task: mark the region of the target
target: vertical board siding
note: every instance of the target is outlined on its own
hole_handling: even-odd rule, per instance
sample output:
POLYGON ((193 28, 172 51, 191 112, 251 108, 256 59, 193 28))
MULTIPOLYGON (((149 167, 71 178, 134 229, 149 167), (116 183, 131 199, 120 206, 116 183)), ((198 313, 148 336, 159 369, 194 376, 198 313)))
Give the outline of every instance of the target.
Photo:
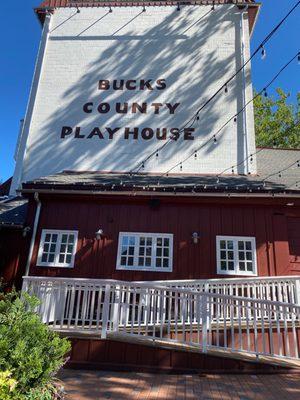
POLYGON ((91 201, 81 199, 55 200, 47 199, 42 201, 42 208, 31 266, 31 275, 39 275, 129 280, 197 279, 216 277, 216 235, 252 236, 256 238, 257 250, 258 272, 259 276, 286 275, 298 273, 291 268, 289 250, 287 221, 283 207, 241 204, 230 205, 219 203, 189 202, 162 200, 158 208, 151 208, 147 199, 137 200, 98 199, 91 201), (120 231, 159 233, 173 233, 174 238, 173 273, 129 271, 116 271, 118 237, 120 231), (42 229, 78 230, 78 248, 73 269, 36 267, 38 248, 42 229), (95 233, 99 228, 103 229, 106 237, 100 241, 95 240, 95 233), (198 232, 200 236, 199 244, 193 244, 191 236, 193 232, 198 232))

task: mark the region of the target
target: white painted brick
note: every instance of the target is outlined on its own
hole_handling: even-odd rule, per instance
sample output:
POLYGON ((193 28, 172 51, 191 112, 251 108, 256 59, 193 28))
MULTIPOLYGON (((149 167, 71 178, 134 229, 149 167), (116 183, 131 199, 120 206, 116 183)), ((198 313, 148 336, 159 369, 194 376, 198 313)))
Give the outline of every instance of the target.
MULTIPOLYGON (((147 141, 125 140, 120 132, 114 140, 59 138, 62 126, 82 127, 83 133, 87 134, 95 127, 156 127, 180 128, 193 116, 198 108, 234 73, 240 62, 240 11, 233 5, 224 5, 209 13, 210 6, 185 6, 178 12, 175 7, 148 7, 144 14, 139 7, 113 8, 112 14, 103 8, 81 8, 79 15, 74 8, 56 9, 51 22, 50 32, 39 85, 28 135, 21 177, 21 182, 65 170, 87 170, 128 171, 139 165, 148 155, 164 143, 155 139, 147 141), (96 112, 85 114, 81 107, 88 101, 98 102, 107 101, 112 105, 117 101, 140 102, 181 102, 177 112, 172 117, 165 112, 158 115, 121 115, 111 112, 103 116, 96 112), (98 79, 151 79, 166 79, 168 89, 150 92, 129 91, 101 92, 97 88, 98 79)), ((200 113, 200 120, 195 125, 195 140, 172 142, 155 157, 145 164, 145 171, 163 173, 190 154, 216 132, 241 107, 242 87, 242 73, 230 84, 228 96, 222 93, 200 113)), ((218 137, 217 145, 211 143, 198 152, 197 161, 193 156, 183 165, 183 173, 218 173, 246 158, 242 123, 235 124, 232 120, 218 137)), ((248 155, 255 151, 253 112, 251 105, 247 110, 247 129, 248 155)), ((247 68, 246 102, 252 97, 252 91, 249 68, 247 68)), ((249 56, 248 23, 245 19, 245 54, 249 56)), ((256 173, 255 159, 250 171, 256 173)), ((173 172, 180 172, 178 167, 173 172)), ((240 168, 239 172, 247 172, 240 168)))

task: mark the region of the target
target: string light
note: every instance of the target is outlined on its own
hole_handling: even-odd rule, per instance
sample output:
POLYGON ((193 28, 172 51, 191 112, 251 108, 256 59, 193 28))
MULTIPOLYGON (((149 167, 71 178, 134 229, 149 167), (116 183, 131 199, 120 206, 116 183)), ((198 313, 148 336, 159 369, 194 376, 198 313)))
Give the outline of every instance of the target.
POLYGON ((146 8, 144 4, 143 8, 143 12, 146 12, 146 8))
POLYGON ((109 8, 109 13, 112 13, 113 12, 111 6, 109 8))
POLYGON ((214 1, 211 9, 213 12, 215 9, 215 5, 214 1))
POLYGON ((300 51, 298 54, 298 64, 300 64, 300 51))
POLYGON ((262 46, 261 49, 262 49, 261 52, 261 57, 263 61, 266 57, 266 50, 264 46, 262 46))
POLYGON ((80 10, 77 6, 77 13, 80 13, 80 10))
POLYGON ((234 172, 234 167, 233 165, 231 171, 233 175, 235 171, 234 172))
POLYGON ((180 165, 180 171, 184 170, 183 169, 182 162, 180 165))
POLYGON ((237 121, 237 117, 234 117, 234 121, 236 124, 237 121))
MULTIPOLYGON (((300 4, 300 0, 288 11, 288 12, 280 21, 263 40, 259 46, 256 49, 238 70, 227 80, 226 84, 232 81, 251 61, 262 48, 274 35, 284 23, 300 4)), ((223 84, 197 111, 194 115, 179 131, 180 134, 191 122, 191 121, 195 121, 197 115, 223 90, 224 86, 223 84)), ((161 148, 165 147, 169 143, 173 140, 169 139, 161 148)), ((147 157, 146 161, 152 157, 156 153, 152 153, 147 157)), ((179 11, 181 6, 177 2, 177 10, 179 11)), ((140 168, 141 167, 137 167, 137 173, 140 168)), ((299 53, 298 51, 297 57, 299 53)))
POLYGON ((194 156, 195 159, 197 159, 197 151, 196 149, 194 156))
POLYGON ((267 97, 268 97, 267 89, 265 88, 264 87, 263 92, 264 96, 267 97))
MULTIPOLYGON (((218 130, 214 135, 205 142, 197 149, 198 151, 208 144, 209 144, 212 139, 213 141, 215 136, 216 138, 218 134, 235 118, 245 110, 247 106, 251 103, 263 93, 269 87, 273 84, 281 73, 294 61, 298 54, 297 52, 297 55, 296 55, 289 60, 279 71, 262 90, 259 92, 243 106, 234 117, 230 117, 218 130)), ((169 169, 168 172, 172 171, 174 169, 182 163, 186 162, 189 158, 193 156, 194 152, 192 152, 192 153, 183 160, 182 160, 169 169)), ((249 156, 244 160, 238 164, 238 166, 240 165, 249 158, 249 156)), ((161 148, 165 146, 167 144, 164 144, 161 148)), ((167 173, 163 173, 162 176, 163 176, 167 173)), ((224 172, 228 170, 227 168, 224 172)), ((149 159, 151 156, 147 158, 149 159)))
POLYGON ((216 145, 217 143, 217 139, 215 135, 213 137, 214 144, 216 145))
POLYGON ((159 156, 159 152, 157 150, 156 154, 156 158, 160 157, 159 156))
POLYGON ((228 89, 227 82, 224 87, 224 91, 226 95, 228 93, 228 89))
POLYGON ((250 158, 250 163, 254 162, 253 161, 253 155, 251 153, 250 158))
POLYGON ((142 169, 146 168, 145 167, 144 160, 142 163, 142 169))

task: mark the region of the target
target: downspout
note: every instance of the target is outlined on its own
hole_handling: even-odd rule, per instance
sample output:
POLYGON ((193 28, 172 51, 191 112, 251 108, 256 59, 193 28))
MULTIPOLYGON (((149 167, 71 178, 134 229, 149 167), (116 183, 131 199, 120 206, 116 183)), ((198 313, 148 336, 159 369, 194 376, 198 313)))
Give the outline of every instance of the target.
MULTIPOLYGON (((247 175, 249 170, 248 149, 248 142, 247 119, 247 114, 245 104, 246 106, 246 77, 245 66, 242 70, 242 87, 243 107, 245 107, 242 114, 243 118, 243 138, 244 136, 243 145, 244 151, 243 158, 246 159, 243 167, 244 169, 243 173, 247 175)), ((240 24, 241 40, 241 65, 243 66, 245 63, 245 43, 244 20, 244 15, 248 10, 248 5, 246 5, 241 12, 240 24)))
POLYGON ((25 276, 29 276, 30 265, 33 253, 36 236, 39 220, 41 208, 41 202, 39 198, 39 195, 36 191, 34 194, 34 198, 37 204, 36 210, 34 223, 32 236, 30 246, 25 272, 25 276))

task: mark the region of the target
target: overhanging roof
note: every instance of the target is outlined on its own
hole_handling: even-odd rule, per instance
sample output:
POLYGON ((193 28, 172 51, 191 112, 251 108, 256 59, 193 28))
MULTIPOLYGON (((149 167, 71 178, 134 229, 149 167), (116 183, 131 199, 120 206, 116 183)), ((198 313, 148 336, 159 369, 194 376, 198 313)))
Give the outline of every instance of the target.
POLYGON ((182 0, 178 1, 174 0, 169 1, 167 0, 150 0, 146 1, 140 0, 130 0, 132 1, 121 0, 117 1, 113 0, 83 0, 79 1, 73 0, 45 0, 35 9, 42 23, 45 17, 45 10, 50 8, 51 9, 67 7, 105 7, 114 6, 118 7, 135 6, 161 6, 188 5, 212 5, 235 4, 239 6, 247 5, 248 6, 250 34, 252 33, 259 13, 260 3, 258 3, 254 0, 194 0, 196 1, 182 0))
POLYGON ((185 174, 164 176, 157 174, 136 174, 122 173, 65 171, 61 173, 37 179, 23 184, 22 193, 37 191, 66 192, 94 192, 116 192, 147 193, 152 192, 165 194, 169 193, 196 194, 208 194, 212 196, 229 193, 253 195, 257 194, 264 195, 287 194, 300 197, 300 188, 297 183, 300 179, 300 168, 296 165, 300 158, 300 150, 289 150, 270 149, 264 148, 257 151, 258 175, 183 175, 185 174), (292 168, 285 168, 291 164, 292 168), (284 172, 279 173, 280 169, 284 172))

